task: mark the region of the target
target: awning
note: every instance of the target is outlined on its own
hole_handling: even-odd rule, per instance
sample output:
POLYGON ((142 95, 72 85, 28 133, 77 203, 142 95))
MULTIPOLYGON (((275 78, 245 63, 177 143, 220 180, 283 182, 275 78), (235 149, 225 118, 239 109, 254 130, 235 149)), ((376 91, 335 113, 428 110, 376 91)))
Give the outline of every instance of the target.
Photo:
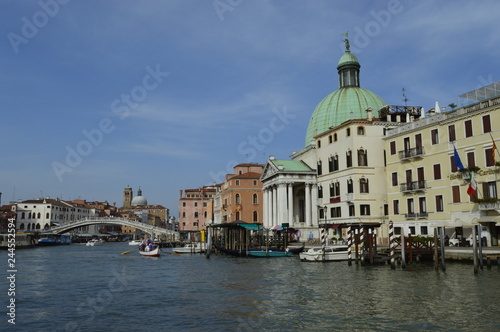
POLYGON ((237 225, 245 228, 249 230, 255 230, 257 231, 260 230, 264 229, 257 224, 239 224, 237 225))

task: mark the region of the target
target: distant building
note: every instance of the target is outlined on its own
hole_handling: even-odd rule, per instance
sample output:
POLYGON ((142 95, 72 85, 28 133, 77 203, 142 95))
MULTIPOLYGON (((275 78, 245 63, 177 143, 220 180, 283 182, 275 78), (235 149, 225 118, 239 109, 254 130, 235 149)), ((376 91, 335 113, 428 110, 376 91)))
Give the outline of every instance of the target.
MULTIPOLYGON (((128 186, 124 190, 123 195, 124 199, 123 202, 123 207, 117 209, 118 214, 125 218, 150 224, 159 227, 172 229, 172 225, 169 224, 170 218, 169 213, 169 209, 161 205, 149 205, 147 199, 142 194, 142 190, 138 189, 137 196, 133 197, 133 190, 128 186)), ((121 233, 135 233, 138 229, 128 226, 121 226, 121 233)))
POLYGON ((16 228, 20 231, 33 231, 48 230, 50 227, 85 218, 95 216, 95 210, 83 204, 69 202, 57 199, 43 198, 45 199, 28 200, 16 203, 15 204, 15 210, 17 215, 16 220, 16 228))
POLYGON ((264 166, 260 164, 244 163, 234 166, 234 174, 227 174, 224 182, 221 186, 220 191, 215 198, 214 203, 214 219, 216 223, 224 223, 239 220, 249 223, 263 224, 263 202, 262 183, 260 179, 264 166))
POLYGON ((179 215, 178 222, 180 231, 193 231, 206 230, 206 225, 213 220, 213 206, 211 202, 213 198, 214 198, 220 187, 216 185, 211 186, 205 186, 200 188, 180 190, 179 205, 179 215))

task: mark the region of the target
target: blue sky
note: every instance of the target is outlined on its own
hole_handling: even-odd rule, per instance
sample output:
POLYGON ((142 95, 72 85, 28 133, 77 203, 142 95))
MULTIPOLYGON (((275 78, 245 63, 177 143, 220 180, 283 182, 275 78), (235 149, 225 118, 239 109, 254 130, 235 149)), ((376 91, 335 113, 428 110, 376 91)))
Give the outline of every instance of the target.
POLYGON ((129 185, 136 191, 140 187, 150 204, 161 204, 171 209, 171 214, 177 217, 179 190, 219 182, 235 163, 250 162, 264 163, 270 154, 282 159, 302 148, 309 119, 316 105, 329 93, 338 88, 336 65, 343 52, 342 33, 348 31, 352 50, 361 63, 361 86, 378 94, 389 104, 402 104, 402 87, 410 104, 432 109, 437 99, 442 107, 457 102, 458 95, 499 80, 500 36, 498 17, 500 2, 494 1, 358 1, 238 0, 194 1, 117 1, 42 0, 38 1, 5 0, 0 3, 1 129, 0 189, 3 205, 12 200, 49 196, 67 199, 107 200, 121 206, 123 188, 129 185))

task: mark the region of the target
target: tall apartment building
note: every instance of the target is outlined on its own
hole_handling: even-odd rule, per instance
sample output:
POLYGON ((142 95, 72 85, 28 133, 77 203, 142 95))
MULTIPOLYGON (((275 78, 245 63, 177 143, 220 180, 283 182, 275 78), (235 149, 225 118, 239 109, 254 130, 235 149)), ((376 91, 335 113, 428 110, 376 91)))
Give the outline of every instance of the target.
POLYGON ((488 245, 498 245, 498 237, 500 222, 500 205, 498 201, 498 184, 500 173, 500 167, 496 165, 495 160, 500 160, 498 152, 493 150, 494 141, 500 142, 500 88, 500 82, 493 84, 498 86, 495 92, 483 93, 493 87, 486 87, 461 95, 470 100, 478 96, 484 96, 471 104, 448 112, 431 111, 427 117, 401 126, 389 131, 384 139, 386 147, 387 165, 386 173, 387 199, 389 206, 389 217, 394 223, 397 233, 428 236, 433 234, 434 227, 445 227, 449 236, 453 233, 464 234, 474 225, 483 224, 488 245), (466 193, 472 178, 477 182, 477 190, 470 195, 466 193), (456 164, 455 149, 465 169, 461 171, 456 164))
POLYGON ((263 224, 263 202, 262 183, 260 180, 263 170, 263 165, 251 163, 243 163, 234 166, 234 174, 227 174, 224 182, 221 186, 220 191, 214 201, 214 217, 216 223, 222 222, 222 223, 240 220, 249 223, 254 223, 263 224))
POLYGON ((213 220, 213 206, 211 203, 219 188, 216 184, 212 186, 205 186, 200 188, 180 190, 179 209, 179 217, 178 222, 180 231, 193 231, 206 230, 207 223, 213 220))

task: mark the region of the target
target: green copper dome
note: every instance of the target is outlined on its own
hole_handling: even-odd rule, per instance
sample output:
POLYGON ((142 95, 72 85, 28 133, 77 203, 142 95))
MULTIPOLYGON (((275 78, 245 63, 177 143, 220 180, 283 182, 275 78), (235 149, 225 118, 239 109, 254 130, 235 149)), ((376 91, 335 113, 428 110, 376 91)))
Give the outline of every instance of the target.
POLYGON ((372 108, 375 112, 387 104, 376 94, 368 90, 361 88, 359 82, 359 73, 360 65, 356 57, 347 49, 345 53, 340 59, 337 67, 339 76, 339 84, 340 88, 326 96, 316 107, 311 117, 307 130, 305 142, 306 146, 310 145, 315 136, 324 132, 333 126, 337 126, 346 121, 352 119, 366 118, 366 109, 372 108))

